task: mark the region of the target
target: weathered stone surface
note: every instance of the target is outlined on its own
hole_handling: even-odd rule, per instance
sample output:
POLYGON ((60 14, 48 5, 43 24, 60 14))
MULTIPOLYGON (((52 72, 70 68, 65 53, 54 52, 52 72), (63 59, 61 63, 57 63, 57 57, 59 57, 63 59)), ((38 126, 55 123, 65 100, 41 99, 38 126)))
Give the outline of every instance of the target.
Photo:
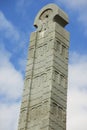
POLYGON ((69 38, 69 32, 67 32, 64 28, 64 27, 68 22, 68 18, 67 14, 63 12, 60 8, 53 4, 48 4, 50 5, 45 6, 38 14, 35 20, 34 25, 37 29, 36 32, 31 33, 29 50, 26 71, 24 87, 22 100, 20 114, 18 130, 66 130, 66 114, 67 94, 67 87, 68 67, 68 58, 69 38))

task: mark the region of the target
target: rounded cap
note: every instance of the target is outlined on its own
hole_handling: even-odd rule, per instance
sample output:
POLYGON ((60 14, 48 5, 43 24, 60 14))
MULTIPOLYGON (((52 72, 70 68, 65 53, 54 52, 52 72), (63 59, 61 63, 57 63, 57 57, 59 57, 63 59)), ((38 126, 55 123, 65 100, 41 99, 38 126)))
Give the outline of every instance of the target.
POLYGON ((63 27, 65 27, 68 23, 69 19, 68 21, 68 17, 67 14, 56 5, 54 4, 49 4, 47 5, 40 10, 36 17, 34 22, 34 26, 37 28, 41 28, 41 27, 44 23, 48 23, 49 21, 53 21, 58 23, 59 24, 63 27))

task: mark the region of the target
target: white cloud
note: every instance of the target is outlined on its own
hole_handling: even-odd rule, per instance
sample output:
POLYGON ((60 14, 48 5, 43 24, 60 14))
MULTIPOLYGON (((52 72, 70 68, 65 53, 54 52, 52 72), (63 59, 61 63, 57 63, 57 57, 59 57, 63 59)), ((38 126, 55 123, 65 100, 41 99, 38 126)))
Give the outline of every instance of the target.
POLYGON ((11 22, 7 20, 3 13, 0 11, 0 31, 2 31, 4 35, 4 37, 9 39, 9 38, 13 40, 19 40, 20 36, 16 28, 16 27, 13 26, 11 22))
POLYGON ((70 65, 69 66, 69 83, 68 87, 69 85, 68 96, 68 111, 67 120, 68 118, 67 126, 67 130, 79 130, 77 129, 82 130, 87 130, 87 55, 81 55, 74 53, 71 58, 72 60, 70 65))
POLYGON ((10 60, 12 55, 12 54, 5 49, 4 44, 0 43, 0 130, 16 130, 17 128, 18 120, 19 116, 20 104, 21 103, 17 102, 17 98, 18 100, 21 96, 23 85, 23 77, 21 73, 15 69, 14 65, 12 64, 10 60))
MULTIPOLYGON (((28 44, 29 39, 28 37, 28 33, 26 33, 17 29, 12 23, 12 22, 7 19, 3 12, 0 11, 0 42, 3 41, 4 46, 8 48, 12 55, 12 59, 14 57, 16 57, 17 61, 16 65, 18 65, 21 71, 25 68, 21 68, 23 67, 25 67, 21 65, 20 60, 21 62, 23 58, 24 60, 27 54, 28 44)), ((0 61, 1 59, 5 62, 6 62, 5 59, 6 60, 5 56, 3 54, 2 55, 0 61), (5 60, 3 59, 3 55, 4 56, 5 60)), ((3 63, 2 61, 1 63, 3 63)), ((9 65, 9 62, 8 63, 9 65)), ((10 65, 11 67, 11 64, 10 65)))
POLYGON ((87 70, 87 56, 86 55, 82 56, 75 53, 74 52, 71 58, 72 59, 71 63, 72 62, 69 66, 69 71, 70 69, 69 73, 70 77, 69 75, 69 86, 72 86, 70 87, 71 89, 75 88, 82 89, 80 90, 87 88, 87 78, 86 77, 87 73, 86 68, 87 70), (72 77, 74 78, 71 78, 72 77))
POLYGON ((20 103, 15 99, 19 99, 21 96, 23 85, 23 79, 22 74, 15 69, 14 65, 10 62, 11 54, 11 53, 7 51, 3 45, 3 44, 0 43, 0 130, 16 130, 17 128, 19 115, 20 105, 20 103))
POLYGON ((85 7, 87 6, 87 0, 61 0, 63 1, 59 0, 56 0, 54 1, 58 3, 59 2, 66 5, 67 7, 68 8, 78 10, 78 9, 81 10, 85 7))
POLYGON ((69 91, 68 100, 68 114, 67 118, 68 116, 67 126, 67 130, 71 130, 75 129, 73 130, 79 130, 77 129, 82 130, 84 130, 82 129, 87 130, 87 92, 85 92, 77 90, 71 90, 73 91, 69 91))
POLYGON ((23 78, 21 73, 17 71, 13 65, 10 61, 11 54, 10 53, 6 51, 4 47, 0 46, 1 50, 0 55, 0 95, 4 96, 3 95, 8 99, 18 99, 20 97, 23 85, 23 78))
POLYGON ((19 118, 18 115, 19 117, 20 104, 18 103, 17 105, 17 103, 10 105, 0 103, 0 130, 17 130, 18 118, 19 118))
POLYGON ((24 48, 25 49, 27 45, 28 41, 28 32, 26 33, 20 30, 19 31, 15 25, 13 25, 13 23, 9 20, 7 19, 3 12, 0 11, 0 40, 3 41, 3 40, 7 43, 4 43, 9 45, 12 44, 13 48, 14 48, 15 45, 15 49, 12 50, 15 52, 16 51, 17 53, 18 50, 22 50, 24 48), (5 39, 8 39, 10 42, 5 41, 5 39))

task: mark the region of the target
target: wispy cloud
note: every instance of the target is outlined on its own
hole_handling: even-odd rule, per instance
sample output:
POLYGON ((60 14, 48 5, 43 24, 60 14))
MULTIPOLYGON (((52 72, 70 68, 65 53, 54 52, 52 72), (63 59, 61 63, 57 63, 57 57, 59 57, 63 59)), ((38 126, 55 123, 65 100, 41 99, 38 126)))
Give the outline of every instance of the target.
POLYGON ((25 42, 27 42, 26 39, 27 41, 28 34, 20 30, 18 30, 16 26, 12 24, 12 22, 6 18, 6 17, 3 12, 0 11, 0 35, 3 37, 0 37, 0 41, 1 39, 5 39, 5 38, 9 40, 10 41, 12 41, 8 44, 11 44, 12 42, 13 46, 15 46, 13 45, 20 47, 18 46, 23 47, 25 42))
POLYGON ((19 114, 18 116, 19 113, 20 105, 19 103, 9 104, 11 105, 0 103, 0 130, 17 130, 18 118, 19 114))
POLYGON ((0 130, 16 130, 17 128, 19 114, 20 106, 20 100, 19 100, 21 96, 23 87, 23 77, 21 73, 17 70, 16 70, 14 66, 11 62, 10 60, 12 56, 12 54, 8 51, 5 49, 4 44, 0 43, 0 130))
MULTIPOLYGON (((17 60, 16 65, 18 65, 20 69, 21 68, 23 67, 19 65, 21 65, 20 62, 23 58, 24 60, 27 54, 27 51, 29 42, 29 38, 28 34, 29 36, 28 32, 24 32, 20 30, 16 29, 18 28, 14 26, 11 21, 9 21, 6 17, 3 12, 0 12, 0 42, 4 42, 3 43, 6 48, 9 48, 9 52, 10 51, 12 55, 11 59, 12 57, 16 57, 16 58, 16 62, 17 60)), ((14 59, 15 61, 15 58, 13 58, 14 59)), ((22 68, 21 70, 23 70, 22 68)))
POLYGON ((2 32, 5 38, 12 40, 10 39, 15 40, 17 40, 15 41, 19 40, 20 36, 18 32, 15 27, 14 27, 10 21, 9 22, 1 11, 0 14, 0 32, 2 32))
POLYGON ((69 66, 69 82, 68 89, 69 87, 68 94, 68 113, 67 118, 68 116, 67 120, 68 118, 67 126, 67 130, 79 130, 77 129, 82 130, 87 130, 87 77, 86 79, 87 75, 87 55, 81 55, 76 53, 72 53, 71 57, 71 61, 72 60, 70 65, 69 66))
POLYGON ((58 3, 59 2, 66 5, 67 8, 78 10, 78 9, 81 10, 85 7, 87 6, 87 1, 85 0, 70 0, 72 1, 68 0, 61 0, 63 1, 59 0, 56 0, 54 1, 58 3))
POLYGON ((6 51, 4 47, 0 45, 0 50, 1 48, 0 53, 0 96, 3 96, 1 97, 6 99, 4 100, 8 100, 12 99, 10 100, 14 99, 15 100, 19 98, 20 97, 23 85, 23 79, 22 74, 15 69, 14 65, 10 62, 11 54, 12 53, 8 53, 10 52, 6 51))

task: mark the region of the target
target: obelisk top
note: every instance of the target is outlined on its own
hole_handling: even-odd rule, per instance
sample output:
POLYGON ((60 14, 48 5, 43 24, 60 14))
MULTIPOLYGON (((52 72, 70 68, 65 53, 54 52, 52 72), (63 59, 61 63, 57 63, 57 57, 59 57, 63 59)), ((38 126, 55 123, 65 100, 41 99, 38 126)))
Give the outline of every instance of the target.
POLYGON ((69 19, 68 21, 68 15, 56 5, 54 4, 49 4, 47 5, 40 10, 36 17, 34 22, 34 26, 37 28, 41 28, 41 26, 45 23, 47 23, 51 21, 55 22, 59 24, 63 27, 65 27, 68 23, 69 19))

